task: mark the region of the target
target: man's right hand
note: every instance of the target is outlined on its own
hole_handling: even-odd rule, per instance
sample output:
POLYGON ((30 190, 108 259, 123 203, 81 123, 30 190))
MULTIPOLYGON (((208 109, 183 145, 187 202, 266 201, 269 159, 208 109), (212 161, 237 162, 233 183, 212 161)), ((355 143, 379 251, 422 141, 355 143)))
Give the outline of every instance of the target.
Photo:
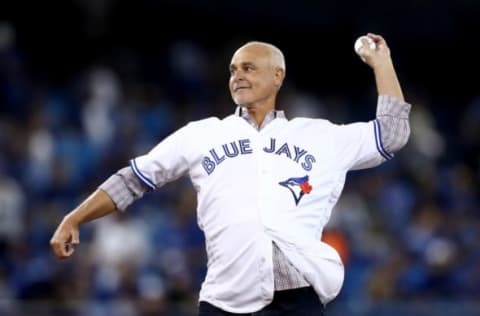
POLYGON ((65 259, 71 256, 74 252, 74 247, 79 244, 79 233, 78 224, 70 218, 71 217, 66 216, 57 228, 55 232, 50 241, 50 244, 56 257, 60 259, 65 259))
POLYGON ((64 259, 70 257, 74 252, 74 247, 79 244, 79 225, 106 215, 112 212, 116 209, 114 202, 106 192, 100 189, 98 189, 86 199, 74 210, 64 217, 50 241, 51 246, 55 255, 60 259, 64 259))

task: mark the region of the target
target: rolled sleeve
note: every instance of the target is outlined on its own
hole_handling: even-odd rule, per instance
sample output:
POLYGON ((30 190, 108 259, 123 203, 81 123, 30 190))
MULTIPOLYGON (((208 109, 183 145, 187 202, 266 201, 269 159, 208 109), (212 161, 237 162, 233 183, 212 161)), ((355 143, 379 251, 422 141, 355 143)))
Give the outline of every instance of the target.
POLYGON ((383 95, 380 95, 378 99, 376 118, 379 126, 379 134, 381 139, 381 143, 386 152, 393 153, 401 149, 408 141, 410 134, 409 116, 411 108, 411 105, 395 97, 383 95))
POLYGON ((99 186, 99 188, 107 193, 110 197, 118 210, 123 211, 136 200, 142 197, 144 193, 148 191, 148 190, 138 179, 135 175, 130 167, 125 167, 114 174, 99 186))

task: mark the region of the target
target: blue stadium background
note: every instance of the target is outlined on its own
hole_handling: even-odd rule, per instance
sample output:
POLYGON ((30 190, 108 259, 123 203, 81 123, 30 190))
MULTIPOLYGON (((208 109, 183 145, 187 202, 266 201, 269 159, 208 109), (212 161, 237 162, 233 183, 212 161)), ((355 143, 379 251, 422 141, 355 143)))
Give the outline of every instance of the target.
POLYGON ((62 217, 131 158, 148 151, 156 143, 188 121, 213 115, 226 116, 235 109, 227 90, 228 64, 235 49, 247 40, 271 41, 285 52, 288 74, 279 101, 289 117, 302 116, 324 117, 339 123, 373 119, 376 97, 373 74, 352 51, 355 37, 370 31, 386 36, 406 98, 413 106, 411 117, 412 136, 408 144, 393 160, 376 169, 352 172, 323 238, 338 249, 346 265, 346 280, 340 296, 327 307, 328 315, 480 315, 480 217, 479 213, 480 161, 480 101, 478 38, 480 5, 474 1, 341 1, 280 3, 275 1, 123 1, 117 0, 17 2, 0 3, 0 315, 195 315, 198 291, 206 269, 203 235, 196 225, 195 196, 188 179, 180 179, 137 202, 128 211, 84 225, 81 229, 81 244, 73 258, 62 262, 54 260, 48 241, 62 217))

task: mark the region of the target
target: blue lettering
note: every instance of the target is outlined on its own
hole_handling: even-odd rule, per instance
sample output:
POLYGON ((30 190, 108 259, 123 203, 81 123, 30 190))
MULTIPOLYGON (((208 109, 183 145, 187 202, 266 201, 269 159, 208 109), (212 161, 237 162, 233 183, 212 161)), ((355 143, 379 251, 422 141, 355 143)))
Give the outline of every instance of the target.
POLYGON ((225 155, 230 158, 236 157, 239 153, 239 150, 235 142, 232 142, 230 143, 232 147, 233 153, 230 152, 227 144, 222 145, 225 155))
POLYGON ((309 171, 312 169, 312 164, 317 161, 316 160, 315 157, 309 154, 306 156, 305 157, 305 162, 301 163, 301 167, 302 166, 304 170, 309 171))
POLYGON ((263 150, 268 153, 273 153, 275 149, 275 141, 277 141, 273 138, 271 138, 270 141, 270 148, 264 147, 263 150))
POLYGON ((295 156, 294 161, 298 163, 300 158, 307 153, 307 151, 296 146, 294 146, 295 154, 295 156))
POLYGON ((277 151, 275 154, 279 155, 283 153, 285 153, 289 159, 290 157, 291 159, 291 154, 287 143, 284 143, 277 151))
POLYGON ((225 156, 218 157, 217 152, 216 154, 215 149, 211 149, 210 152, 216 163, 218 165, 225 160, 225 156))
POLYGON ((210 158, 206 157, 205 156, 202 162, 202 165, 203 167, 209 176, 214 170, 216 165, 215 164, 210 158))
POLYGON ((254 151, 250 148, 250 140, 248 139, 242 139, 244 140, 239 140, 240 150, 241 154, 250 154, 254 151))

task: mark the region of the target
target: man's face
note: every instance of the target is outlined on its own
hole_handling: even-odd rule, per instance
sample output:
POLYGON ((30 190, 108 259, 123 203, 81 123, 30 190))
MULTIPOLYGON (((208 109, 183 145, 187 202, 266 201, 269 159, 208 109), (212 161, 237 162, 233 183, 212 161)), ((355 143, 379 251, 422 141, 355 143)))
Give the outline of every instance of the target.
POLYGON ((272 64, 268 50, 262 46, 256 44, 243 47, 236 51, 232 58, 230 66, 230 74, 229 87, 232 98, 237 105, 248 106, 267 99, 276 94, 281 83, 281 76, 272 64))

